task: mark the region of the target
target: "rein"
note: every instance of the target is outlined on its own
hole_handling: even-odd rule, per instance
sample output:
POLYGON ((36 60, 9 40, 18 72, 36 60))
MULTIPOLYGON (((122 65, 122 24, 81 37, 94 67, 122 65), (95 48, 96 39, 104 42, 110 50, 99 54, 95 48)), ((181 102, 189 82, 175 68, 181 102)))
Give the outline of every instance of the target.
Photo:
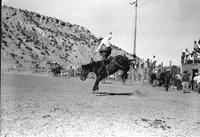
POLYGON ((108 70, 108 65, 105 66, 107 75, 110 75, 109 68, 108 70))
POLYGON ((118 63, 117 62, 115 59, 115 58, 114 56, 113 61, 114 63, 122 69, 124 69, 124 67, 118 63))

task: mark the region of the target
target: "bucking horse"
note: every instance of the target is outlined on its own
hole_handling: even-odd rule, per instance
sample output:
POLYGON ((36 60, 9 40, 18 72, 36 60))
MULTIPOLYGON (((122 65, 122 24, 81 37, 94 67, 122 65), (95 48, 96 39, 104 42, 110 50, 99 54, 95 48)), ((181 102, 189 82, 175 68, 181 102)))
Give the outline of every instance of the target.
POLYGON ((82 81, 86 80, 87 77, 90 72, 92 72, 96 74, 96 80, 92 89, 93 92, 95 92, 99 90, 99 82, 103 79, 112 74, 118 71, 118 70, 122 70, 121 79, 122 77, 122 82, 125 83, 125 82, 128 77, 128 76, 127 72, 129 71, 131 63, 134 59, 128 59, 128 57, 121 55, 117 55, 111 59, 106 63, 103 65, 102 66, 102 61, 96 61, 96 62, 92 60, 89 64, 83 65, 81 67, 81 71, 80 78, 82 81))

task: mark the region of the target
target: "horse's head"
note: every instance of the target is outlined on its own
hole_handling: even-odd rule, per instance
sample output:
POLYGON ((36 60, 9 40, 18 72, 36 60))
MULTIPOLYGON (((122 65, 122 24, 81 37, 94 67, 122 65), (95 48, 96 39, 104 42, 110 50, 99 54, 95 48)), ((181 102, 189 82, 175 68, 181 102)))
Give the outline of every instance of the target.
POLYGON ((80 79, 83 81, 86 80, 87 76, 90 72, 94 72, 98 69, 100 68, 101 64, 99 61, 95 62, 91 57, 91 62, 89 64, 83 65, 81 67, 80 79))
POLYGON ((90 64, 82 65, 81 68, 80 78, 82 81, 86 80, 87 77, 90 72, 92 72, 93 64, 94 63, 88 63, 90 64))
POLYGON ((88 73, 89 75, 89 70, 87 66, 86 65, 82 65, 81 68, 80 78, 82 81, 86 80, 88 73))

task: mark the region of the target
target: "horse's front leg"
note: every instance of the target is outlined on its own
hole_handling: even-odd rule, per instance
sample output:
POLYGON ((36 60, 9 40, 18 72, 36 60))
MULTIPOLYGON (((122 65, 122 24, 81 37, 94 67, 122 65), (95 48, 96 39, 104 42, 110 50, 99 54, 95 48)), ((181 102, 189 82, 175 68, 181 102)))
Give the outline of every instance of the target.
POLYGON ((97 90, 99 90, 99 83, 102 79, 106 78, 107 74, 106 75, 105 69, 100 69, 99 74, 99 76, 98 74, 94 85, 92 90, 95 92, 97 90))
POLYGON ((98 90, 99 90, 99 82, 103 79, 99 77, 98 76, 93 87, 92 91, 94 92, 98 90))

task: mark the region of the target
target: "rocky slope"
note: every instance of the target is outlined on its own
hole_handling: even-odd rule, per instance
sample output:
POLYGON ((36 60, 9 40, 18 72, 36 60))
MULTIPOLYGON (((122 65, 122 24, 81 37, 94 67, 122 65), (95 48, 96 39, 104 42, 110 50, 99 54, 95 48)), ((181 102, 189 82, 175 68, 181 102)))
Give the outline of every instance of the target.
MULTIPOLYGON (((62 21, 55 18, 49 17, 33 12, 29 11, 6 6, 5 5, 1 7, 2 12, 1 25, 1 63, 2 67, 20 67, 29 68, 33 67, 38 63, 41 67, 45 66, 46 62, 51 60, 58 62, 65 67, 71 66, 76 67, 80 66, 82 64, 89 62, 91 56, 95 58, 95 59, 99 59, 99 54, 95 55, 94 50, 99 43, 98 38, 92 34, 89 30, 81 26, 62 21)), ((129 54, 116 46, 112 46, 114 47, 113 54, 125 54, 131 58, 129 54)))

